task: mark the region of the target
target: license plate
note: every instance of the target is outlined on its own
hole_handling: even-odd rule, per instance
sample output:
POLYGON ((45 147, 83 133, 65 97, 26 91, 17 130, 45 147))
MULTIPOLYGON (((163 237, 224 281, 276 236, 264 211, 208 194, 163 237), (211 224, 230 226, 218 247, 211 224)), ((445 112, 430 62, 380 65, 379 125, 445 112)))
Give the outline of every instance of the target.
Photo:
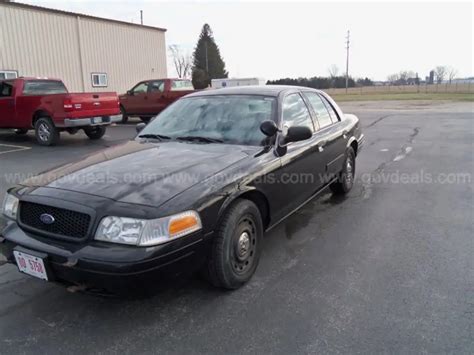
POLYGON ((92 124, 101 123, 102 121, 102 117, 93 117, 92 120, 92 124))
POLYGON ((43 259, 42 258, 31 255, 22 252, 16 251, 13 251, 18 268, 22 272, 30 275, 47 281, 48 279, 43 259))

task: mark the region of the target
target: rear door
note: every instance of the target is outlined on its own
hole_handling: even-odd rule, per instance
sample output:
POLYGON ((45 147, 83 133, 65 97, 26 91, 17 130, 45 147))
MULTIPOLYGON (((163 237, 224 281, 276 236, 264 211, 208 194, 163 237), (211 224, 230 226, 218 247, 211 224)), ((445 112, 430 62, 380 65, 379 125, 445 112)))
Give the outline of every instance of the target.
POLYGON ((15 121, 16 117, 15 112, 15 100, 13 94, 13 81, 0 81, 0 127, 15 127, 15 121))
POLYGON ((343 165, 345 150, 345 138, 341 128, 340 120, 336 112, 325 98, 316 92, 306 91, 304 94, 311 106, 316 116, 318 122, 319 128, 318 134, 322 140, 319 150, 326 152, 326 169, 325 173, 329 178, 340 171, 343 165), (331 111, 327 110, 331 107, 331 111))

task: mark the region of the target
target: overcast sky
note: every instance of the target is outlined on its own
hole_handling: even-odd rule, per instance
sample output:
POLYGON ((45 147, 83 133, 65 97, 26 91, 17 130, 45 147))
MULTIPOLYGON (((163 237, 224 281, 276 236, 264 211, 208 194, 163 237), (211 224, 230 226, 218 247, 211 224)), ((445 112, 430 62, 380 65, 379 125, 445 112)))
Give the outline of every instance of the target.
MULTIPOLYGON (((438 3, 424 2, 420 3, 404 2, 399 3, 335 2, 203 2, 187 2, 80 0, 59 1, 55 0, 22 0, 22 2, 132 22, 139 23, 139 10, 144 10, 144 24, 167 28, 166 38, 167 44, 179 44, 191 52, 196 43, 201 27, 206 22, 210 24, 231 77, 262 77, 268 79, 284 77, 306 77, 328 74, 328 66, 337 64, 341 73, 345 70, 345 38, 347 29, 351 30, 350 74, 355 77, 368 77, 374 80, 385 80, 389 74, 403 70, 412 70, 424 78, 435 65, 450 65, 457 69, 460 77, 473 76, 473 2, 456 3, 452 2, 438 3)), ((172 76, 176 73, 168 61, 168 74, 172 76)))

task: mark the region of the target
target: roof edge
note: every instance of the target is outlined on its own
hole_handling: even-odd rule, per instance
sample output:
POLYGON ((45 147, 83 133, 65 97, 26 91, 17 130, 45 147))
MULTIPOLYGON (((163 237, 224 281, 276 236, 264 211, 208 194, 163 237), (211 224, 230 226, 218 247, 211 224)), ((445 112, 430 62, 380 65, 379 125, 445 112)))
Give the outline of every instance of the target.
POLYGON ((14 2, 0 0, 0 5, 2 5, 33 10, 38 11, 61 14, 69 16, 85 18, 114 23, 132 26, 142 28, 151 29, 163 32, 167 32, 167 29, 153 26, 137 24, 123 21, 119 20, 106 18, 90 15, 79 13, 62 10, 54 9, 40 6, 14 2))

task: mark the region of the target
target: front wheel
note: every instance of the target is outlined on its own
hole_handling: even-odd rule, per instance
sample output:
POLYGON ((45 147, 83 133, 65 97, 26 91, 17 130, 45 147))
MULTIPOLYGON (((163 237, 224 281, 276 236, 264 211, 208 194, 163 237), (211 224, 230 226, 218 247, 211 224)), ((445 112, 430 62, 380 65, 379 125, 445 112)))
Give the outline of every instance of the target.
POLYGON ((60 134, 59 130, 55 126, 52 120, 48 117, 40 117, 35 123, 35 134, 38 144, 45 146, 49 146, 56 145, 59 140, 60 134))
POLYGON ((344 162, 343 168, 341 172, 338 177, 337 181, 331 184, 330 187, 331 191, 335 194, 345 194, 349 192, 352 188, 354 183, 355 171, 355 154, 353 148, 349 147, 346 152, 346 156, 344 162))
POLYGON ((226 213, 221 222, 218 228, 213 242, 211 255, 207 265, 207 275, 212 284, 217 287, 228 289, 237 289, 250 280, 258 265, 261 252, 263 235, 263 225, 260 212, 256 205, 251 201, 242 199, 233 204, 226 213))
POLYGON ((106 131, 106 127, 104 126, 96 126, 92 127, 89 127, 84 129, 84 133, 92 140, 97 140, 103 137, 106 131))
POLYGON ((126 112, 124 107, 122 106, 120 106, 120 110, 122 115, 122 118, 121 123, 127 123, 129 118, 126 112))

